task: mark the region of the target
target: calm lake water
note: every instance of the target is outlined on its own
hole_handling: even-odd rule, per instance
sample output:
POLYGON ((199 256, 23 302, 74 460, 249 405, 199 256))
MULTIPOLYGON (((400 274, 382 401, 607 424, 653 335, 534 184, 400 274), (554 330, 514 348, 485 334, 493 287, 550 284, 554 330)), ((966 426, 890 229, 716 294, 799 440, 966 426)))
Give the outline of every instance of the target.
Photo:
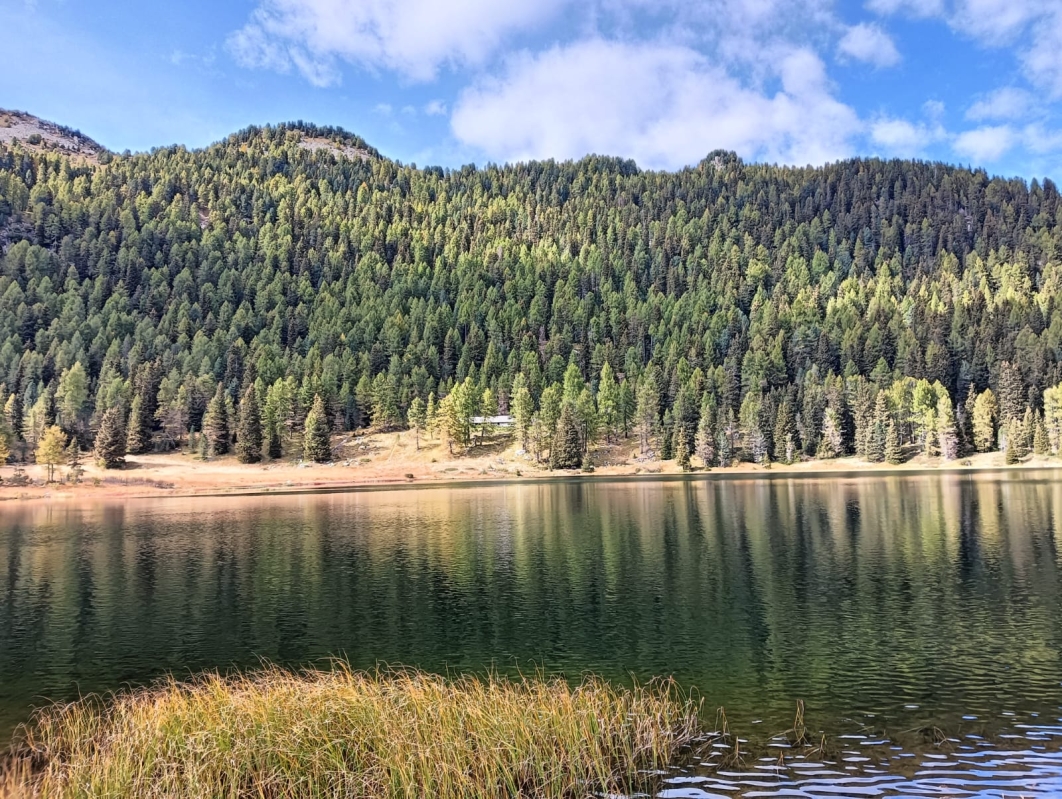
POLYGON ((671 675, 725 711, 731 729, 761 748, 741 772, 700 765, 674 775, 664 797, 701 797, 745 791, 823 790, 834 795, 845 784, 861 795, 932 795, 931 786, 947 785, 982 796, 1062 794, 1062 790, 1062 553, 1062 472, 815 479, 570 482, 277 497, 143 500, 117 504, 0 504, 0 736, 5 737, 40 703, 208 669, 256 666, 261 660, 302 666, 339 654, 359 668, 388 662, 442 671, 547 670, 575 678, 588 671, 621 681, 671 675), (828 754, 794 756, 778 770, 780 747, 770 737, 791 727, 797 700, 805 701, 808 728, 833 740, 828 754))

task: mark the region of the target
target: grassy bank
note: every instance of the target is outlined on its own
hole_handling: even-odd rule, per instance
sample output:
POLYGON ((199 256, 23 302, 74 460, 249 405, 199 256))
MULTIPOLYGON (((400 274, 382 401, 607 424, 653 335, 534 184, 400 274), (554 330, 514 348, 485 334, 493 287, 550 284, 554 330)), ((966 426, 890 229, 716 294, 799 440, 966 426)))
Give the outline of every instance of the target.
POLYGON ((645 786, 645 771, 664 767, 696 735, 699 708, 666 683, 624 691, 592 679, 574 687, 560 680, 480 678, 447 679, 418 673, 362 674, 338 666, 335 670, 294 673, 275 669, 233 679, 210 676, 188 683, 171 682, 104 701, 88 700, 43 711, 22 735, 14 750, 19 759, 0 788, 0 797, 404 797, 579 797, 645 786))

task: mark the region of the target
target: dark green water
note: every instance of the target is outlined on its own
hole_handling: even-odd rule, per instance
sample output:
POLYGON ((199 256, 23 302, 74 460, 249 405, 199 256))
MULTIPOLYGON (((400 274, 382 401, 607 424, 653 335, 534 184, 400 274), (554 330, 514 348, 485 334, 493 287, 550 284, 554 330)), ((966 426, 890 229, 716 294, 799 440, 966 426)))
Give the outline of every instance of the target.
POLYGON ((6 736, 41 702, 142 683, 163 674, 255 665, 262 659, 283 664, 309 664, 336 653, 365 668, 387 662, 435 670, 544 669, 574 676, 590 671, 620 680, 670 674, 726 710, 732 727, 751 736, 787 729, 797 698, 806 701, 810 726, 838 735, 862 729, 896 737, 931 724, 949 733, 1007 734, 1015 719, 1058 721, 1062 681, 1062 474, 1029 472, 1010 475, 539 484, 259 498, 133 501, 119 504, 0 505, 0 735, 6 736))

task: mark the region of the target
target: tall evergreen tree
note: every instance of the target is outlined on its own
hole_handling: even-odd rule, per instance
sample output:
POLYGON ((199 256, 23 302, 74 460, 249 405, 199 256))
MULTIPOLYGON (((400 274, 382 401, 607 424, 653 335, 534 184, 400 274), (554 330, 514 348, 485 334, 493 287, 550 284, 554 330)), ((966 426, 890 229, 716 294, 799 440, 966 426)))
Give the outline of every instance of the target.
POLYGON ((263 435, 260 408, 257 390, 253 382, 246 389, 241 399, 239 407, 239 417, 237 429, 236 454, 240 462, 249 464, 261 462, 263 445, 263 435))
POLYGON ((774 460, 786 464, 793 462, 795 449, 794 438, 796 423, 792 405, 788 396, 779 405, 774 428, 774 460))
POLYGON ((126 449, 127 454, 142 454, 148 451, 150 443, 150 436, 146 419, 142 397, 138 394, 133 398, 126 427, 127 432, 126 449))
POLYGON ((323 401, 319 395, 315 395, 310 411, 306 418, 304 432, 304 459, 312 462, 323 463, 331 461, 333 457, 330 434, 332 429, 328 422, 323 401))
POLYGON ((1021 419, 1026 406, 1026 394, 1017 365, 1009 361, 1005 361, 1000 365, 998 386, 999 390, 999 418, 1001 423, 1008 423, 1012 419, 1021 419))
POLYGON ((212 456, 223 455, 229 453, 230 443, 230 424, 223 386, 218 384, 215 394, 209 404, 203 420, 203 432, 207 439, 208 453, 212 456))
POLYGON ((115 406, 107 410, 102 417, 99 428, 95 437, 94 456, 97 463, 101 468, 110 469, 119 468, 125 464, 126 446, 126 433, 124 421, 124 415, 120 407, 115 406))
POLYGON ((959 447, 957 430, 951 400, 946 396, 941 396, 938 402, 937 417, 937 434, 939 451, 942 458, 947 461, 955 460, 959 455, 959 447))
POLYGON ((903 462, 902 452, 898 432, 897 426, 894 420, 890 419, 889 421, 885 439, 885 453, 884 457, 886 462, 891 465, 897 465, 903 462))
POLYGON ((579 423, 575 405, 570 402, 564 402, 558 422, 557 429, 550 451, 550 468, 557 469, 573 469, 581 466, 583 453, 583 447, 579 433, 579 423))
POLYGON ((995 449, 997 437, 996 433, 997 405, 994 394, 989 388, 978 395, 974 405, 972 423, 974 443, 977 452, 988 452, 995 449))

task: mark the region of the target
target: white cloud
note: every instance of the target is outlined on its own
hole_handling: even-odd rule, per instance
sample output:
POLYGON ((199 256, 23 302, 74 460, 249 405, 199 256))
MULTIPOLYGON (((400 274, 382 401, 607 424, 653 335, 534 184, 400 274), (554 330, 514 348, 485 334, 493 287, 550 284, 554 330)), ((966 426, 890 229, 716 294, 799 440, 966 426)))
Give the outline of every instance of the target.
POLYGON ((993 120, 1012 120, 1017 117, 1023 116, 1032 110, 1035 100, 1029 92, 1013 87, 1003 87, 988 94, 972 104, 966 113, 966 118, 974 121, 993 120))
POLYGON ((931 17, 941 15, 944 10, 943 0, 868 0, 866 7, 873 12, 884 15, 903 13, 918 17, 931 17))
POLYGON ((869 133, 870 141, 888 155, 899 157, 914 157, 924 155, 927 147, 946 138, 946 131, 938 124, 931 125, 916 124, 904 119, 882 117, 871 123, 869 133))
POLYGON ((947 3, 943 0, 868 0, 867 8, 882 15, 899 14, 920 18, 936 17, 945 20, 952 29, 990 47, 1013 46, 1028 80, 1046 90, 1053 99, 1062 98, 1062 5, 1056 0, 951 0, 947 3))
POLYGON ((426 116, 440 116, 445 115, 447 111, 447 107, 445 103, 438 98, 427 103, 424 107, 423 111, 426 116))
POLYGON ((852 154, 852 138, 861 126, 855 113, 832 96, 822 61, 811 51, 800 49, 781 54, 774 67, 783 89, 772 96, 743 84, 692 48, 671 44, 627 44, 594 38, 534 55, 524 54, 511 60, 502 78, 486 79, 461 93, 450 122, 457 139, 501 161, 551 157, 575 158, 594 153, 633 157, 643 166, 672 168, 696 162, 715 148, 733 149, 744 157, 803 164, 819 164, 852 154))
POLYGON ((294 67, 316 86, 338 82, 337 61, 346 61, 371 69, 389 69, 415 80, 431 80, 442 64, 478 65, 490 56, 508 34, 529 29, 552 16, 567 0, 449 0, 445 3, 434 0, 261 0, 247 23, 228 38, 228 48, 241 65, 289 72, 294 67))
POLYGON ((838 50, 841 55, 869 63, 877 67, 887 67, 895 65, 902 59, 891 37, 877 25, 861 23, 849 28, 841 38, 838 45, 838 50))
POLYGON ((968 158, 976 164, 991 163, 997 161, 1017 144, 1017 136, 1012 127, 1005 125, 998 126, 985 126, 961 133, 956 138, 953 145, 955 152, 968 158))

